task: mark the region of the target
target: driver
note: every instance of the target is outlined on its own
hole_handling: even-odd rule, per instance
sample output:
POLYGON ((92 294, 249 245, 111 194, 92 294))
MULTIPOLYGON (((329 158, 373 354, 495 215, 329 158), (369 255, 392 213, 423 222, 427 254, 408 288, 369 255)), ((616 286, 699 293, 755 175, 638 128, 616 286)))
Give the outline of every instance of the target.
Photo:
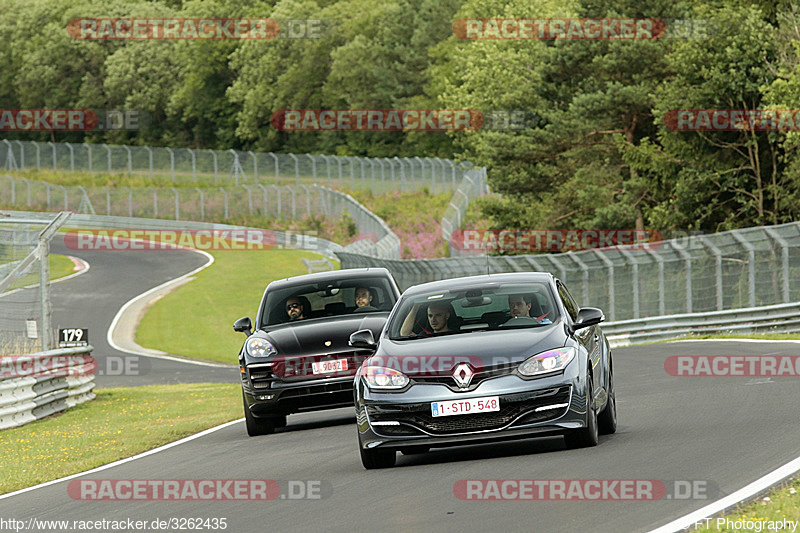
MULTIPOLYGON (((420 335, 424 336, 439 333, 444 333, 452 331, 449 326, 448 323, 452 315, 452 308, 448 302, 435 302, 428 305, 427 312, 427 317, 430 330, 419 324, 422 328, 420 335)), ((408 315, 405 318, 400 330, 401 336, 415 336, 419 335, 413 329, 418 311, 423 304, 414 304, 408 315)))
POLYGON ((512 318, 523 317, 530 317, 531 301, 530 296, 518 294, 517 295, 508 295, 508 302, 510 314, 512 318))
POLYGON ((286 311, 290 321, 294 321, 299 320, 306 318, 305 314, 305 310, 303 304, 300 299, 295 297, 292 297, 287 300, 286 305, 286 311))

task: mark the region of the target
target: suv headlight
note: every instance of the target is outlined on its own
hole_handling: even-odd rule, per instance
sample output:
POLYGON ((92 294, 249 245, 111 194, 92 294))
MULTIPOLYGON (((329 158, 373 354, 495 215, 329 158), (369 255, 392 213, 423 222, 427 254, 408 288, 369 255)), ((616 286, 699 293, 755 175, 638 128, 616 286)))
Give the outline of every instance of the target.
POLYGON ((263 338, 255 337, 250 337, 245 344, 245 349, 248 354, 253 357, 268 357, 277 354, 277 349, 269 342, 263 338))
POLYGON ((518 367, 518 372, 524 376, 533 376, 550 373, 563 370, 575 356, 578 351, 573 347, 564 347, 543 352, 535 355, 529 358, 518 367))
POLYGON ((361 374, 364 378, 369 388, 375 390, 382 390, 403 389, 409 382, 409 378, 400 371, 390 368, 375 366, 366 366, 361 369, 361 374))

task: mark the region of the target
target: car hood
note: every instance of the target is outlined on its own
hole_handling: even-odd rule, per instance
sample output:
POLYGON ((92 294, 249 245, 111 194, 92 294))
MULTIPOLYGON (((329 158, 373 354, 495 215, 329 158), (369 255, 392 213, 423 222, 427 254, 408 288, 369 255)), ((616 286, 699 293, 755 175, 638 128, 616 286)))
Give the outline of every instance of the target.
POLYGON ((255 333, 256 336, 263 337, 269 340, 276 348, 279 355, 291 356, 332 354, 346 352, 353 352, 354 348, 349 345, 349 337, 353 332, 363 329, 370 329, 377 338, 384 326, 389 312, 348 315, 311 319, 274 326, 269 326, 255 333))
POLYGON ((382 338, 376 352, 369 362, 397 368, 395 358, 402 360, 407 357, 444 358, 447 362, 457 359, 470 361, 475 366, 491 367, 500 365, 520 363, 531 356, 541 352, 565 346, 568 338, 562 322, 558 320, 555 324, 533 328, 487 331, 480 331, 435 337, 398 341, 382 338))

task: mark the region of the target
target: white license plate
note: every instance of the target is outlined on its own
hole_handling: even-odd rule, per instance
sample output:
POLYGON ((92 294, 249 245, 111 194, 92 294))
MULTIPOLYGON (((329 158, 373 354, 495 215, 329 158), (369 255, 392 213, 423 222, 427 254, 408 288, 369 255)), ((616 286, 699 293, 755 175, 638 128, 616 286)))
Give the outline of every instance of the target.
POLYGON ((349 370, 348 369, 348 364, 346 359, 340 359, 338 360, 330 361, 312 362, 312 370, 313 374, 325 374, 349 370))
POLYGON ((490 397, 474 398, 469 399, 440 402, 431 402, 432 416, 435 417, 458 415, 473 414, 496 411, 500 410, 499 396, 494 396, 490 397))

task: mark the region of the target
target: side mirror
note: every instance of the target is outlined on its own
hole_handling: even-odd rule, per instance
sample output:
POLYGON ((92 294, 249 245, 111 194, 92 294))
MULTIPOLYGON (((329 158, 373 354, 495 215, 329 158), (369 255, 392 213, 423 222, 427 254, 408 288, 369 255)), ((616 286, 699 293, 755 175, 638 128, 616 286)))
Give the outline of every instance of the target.
POLYGON ((370 329, 364 329, 355 332, 349 336, 349 345, 353 347, 362 348, 374 349, 378 346, 370 329))
POLYGON ((577 318, 572 327, 573 332, 584 328, 598 324, 605 320, 604 314, 601 309, 590 307, 584 307, 579 310, 577 318))
POLYGON ((246 333, 248 336, 252 334, 252 323, 250 317, 244 317, 237 320, 233 325, 234 331, 246 333))

